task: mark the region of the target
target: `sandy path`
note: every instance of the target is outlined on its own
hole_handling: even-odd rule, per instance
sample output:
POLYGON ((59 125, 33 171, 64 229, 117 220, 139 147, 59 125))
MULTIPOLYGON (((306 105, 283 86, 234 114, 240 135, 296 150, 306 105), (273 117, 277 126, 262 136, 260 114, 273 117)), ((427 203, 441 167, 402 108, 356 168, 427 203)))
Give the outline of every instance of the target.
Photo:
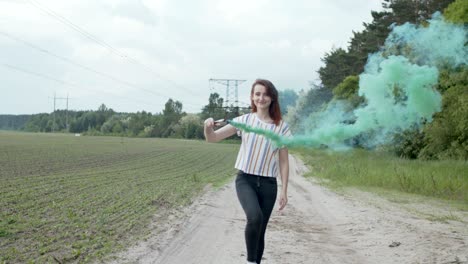
MULTIPOLYGON (((438 207, 415 205, 419 209, 412 211, 413 204, 409 202, 403 206, 386 200, 375 195, 356 191, 343 195, 338 195, 300 176, 305 168, 298 158, 290 157, 291 170, 288 207, 282 212, 274 209, 267 232, 267 243, 263 263, 269 264, 298 263, 444 263, 468 263, 468 212, 449 211, 438 207), (438 222, 426 220, 427 215, 448 215, 457 218, 457 221, 438 222)), ((231 183, 218 191, 210 191, 189 207, 172 213, 166 223, 155 227, 155 234, 148 241, 142 241, 136 246, 118 255, 115 263, 166 263, 170 264, 203 263, 217 263, 230 264, 245 263, 245 248, 243 238, 244 214, 237 200, 234 184, 231 183)))

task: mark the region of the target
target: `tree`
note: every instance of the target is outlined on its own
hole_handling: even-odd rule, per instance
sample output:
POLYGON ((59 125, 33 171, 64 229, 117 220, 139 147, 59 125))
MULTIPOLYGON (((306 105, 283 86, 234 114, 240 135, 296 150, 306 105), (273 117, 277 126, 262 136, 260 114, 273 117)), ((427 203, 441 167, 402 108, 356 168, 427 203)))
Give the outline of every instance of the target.
POLYGON ((456 0, 456 1, 450 4, 444 11, 444 16, 447 20, 452 22, 455 23, 464 24, 468 23, 468 2, 465 0, 456 0))
POLYGON ((81 127, 83 130, 84 131, 88 130, 89 131, 93 130, 96 126, 96 119, 97 115, 92 111, 88 111, 77 121, 81 123, 81 127))
POLYGON ((173 99, 169 99, 166 103, 163 111, 162 124, 161 123, 163 132, 161 136, 164 137, 168 137, 174 135, 175 131, 175 126, 176 126, 180 119, 184 114, 182 111, 182 103, 178 101, 174 101, 173 99))
MULTIPOLYGON (((143 112, 138 112, 130 115, 129 118, 128 127, 128 131, 131 136, 137 136, 144 130, 145 126, 151 125, 150 124, 148 120, 146 111, 141 111, 143 112)), ((151 115, 149 112, 148 114, 151 115)))
POLYGON ((391 18, 391 13, 386 11, 378 12, 372 10, 371 14, 374 20, 370 23, 363 23, 365 29, 361 32, 353 32, 353 36, 349 42, 348 53, 353 55, 356 60, 350 67, 352 67, 353 75, 356 75, 364 71, 364 67, 367 61, 369 54, 375 53, 383 46, 390 31, 390 26, 393 22, 391 18))
POLYGON ((364 98, 358 95, 359 85, 359 76, 349 76, 345 78, 343 82, 336 86, 333 90, 334 99, 339 100, 345 100, 349 102, 351 107, 352 108, 347 111, 351 111, 364 102, 364 98))
POLYGON ((288 111, 288 107, 293 106, 295 105, 298 98, 298 94, 293 90, 291 89, 287 89, 283 91, 279 91, 279 100, 280 108, 282 115, 286 115, 288 111))
POLYGON ((195 114, 188 114, 186 115, 180 119, 177 129, 177 133, 176 134, 180 137, 190 139, 202 139, 203 137, 203 122, 201 118, 197 115, 195 114))
POLYGON ((224 98, 223 100, 218 93, 211 93, 208 100, 208 105, 204 106, 201 113, 201 117, 203 120, 208 118, 211 117, 215 119, 219 119, 224 118, 226 114, 226 110, 223 107, 224 98))
POLYGON ((31 117, 25 125, 25 131, 32 132, 48 132, 47 129, 47 125, 50 118, 50 115, 46 113, 42 113, 44 114, 38 114, 31 116, 31 117))
POLYGON ((395 151, 398 156, 409 158, 434 159, 457 159, 468 160, 468 90, 466 90, 468 77, 468 68, 465 68, 450 72, 446 70, 440 73, 439 82, 437 88, 442 94, 442 111, 435 114, 431 123, 427 123, 422 129, 418 128, 413 128, 395 135, 394 140, 392 144, 395 151))
POLYGON ((304 120, 308 119, 310 115, 316 112, 321 110, 332 98, 332 91, 321 86, 315 86, 307 91, 301 91, 294 107, 290 107, 285 119, 289 124, 292 130, 296 133, 303 132, 305 128, 304 126, 304 120))
POLYGON ((343 81, 347 76, 352 75, 356 75, 359 73, 354 65, 358 60, 356 54, 349 53, 342 48, 334 49, 329 53, 325 54, 324 58, 321 59, 326 66, 319 68, 318 73, 321 81, 325 88, 331 90, 337 85, 343 81))
POLYGON ((416 127, 409 129, 393 135, 393 139, 390 148, 394 151, 397 156, 401 158, 414 159, 418 158, 419 154, 421 150, 425 145, 424 140, 424 134, 419 128, 416 127))
POLYGON ((96 113, 96 122, 95 126, 96 130, 100 130, 102 125, 115 113, 112 109, 108 109, 105 104, 101 104, 96 113))
POLYGON ((25 126, 28 121, 31 117, 31 115, 0 115, 0 129, 5 130, 20 130, 24 129, 25 126))
POLYGON ((443 11, 448 5, 455 0, 384 0, 383 7, 386 8, 391 9, 393 21, 398 25, 405 24, 403 23, 409 22, 414 24, 418 24, 423 22, 430 18, 437 11, 443 11))
POLYGON ((424 136, 425 145, 418 157, 426 159, 445 159, 447 158, 468 160, 468 91, 467 87, 468 73, 468 68, 465 68, 447 75, 443 75, 439 83, 439 89, 444 91, 442 101, 442 111, 436 114, 433 121, 424 128, 425 138, 424 136))

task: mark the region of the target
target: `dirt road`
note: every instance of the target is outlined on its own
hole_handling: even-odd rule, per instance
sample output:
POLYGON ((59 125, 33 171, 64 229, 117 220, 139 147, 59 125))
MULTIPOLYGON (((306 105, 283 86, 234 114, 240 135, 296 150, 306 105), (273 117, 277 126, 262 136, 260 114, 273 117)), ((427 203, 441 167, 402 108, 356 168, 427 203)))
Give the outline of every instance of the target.
MULTIPOLYGON (((300 176, 306 169, 299 159, 290 157, 291 170, 289 193, 289 203, 284 212, 279 212, 275 207, 266 236, 266 249, 262 263, 271 264, 300 263, 380 263, 468 263, 468 213, 451 210, 445 207, 403 199, 392 202, 375 195, 354 190, 339 195, 300 176)), ((210 191, 188 208, 173 212, 163 225, 155 218, 155 234, 149 239, 118 255, 115 263, 121 263, 216 264, 232 264, 245 263, 245 248, 243 238, 243 232, 245 223, 244 214, 237 200, 233 182, 217 191, 210 191)))

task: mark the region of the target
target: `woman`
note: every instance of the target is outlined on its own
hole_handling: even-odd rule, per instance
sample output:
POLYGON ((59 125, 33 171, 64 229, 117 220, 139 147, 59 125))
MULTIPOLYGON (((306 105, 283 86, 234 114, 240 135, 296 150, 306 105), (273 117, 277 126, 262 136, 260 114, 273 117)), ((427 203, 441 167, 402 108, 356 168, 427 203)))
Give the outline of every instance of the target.
MULTIPOLYGON (((247 263, 261 263, 264 247, 264 238, 267 225, 277 197, 277 175, 281 177, 282 185, 279 202, 279 211, 287 205, 287 192, 289 172, 288 152, 287 148, 274 145, 272 141, 260 135, 240 131, 233 126, 229 124, 215 131, 214 128, 215 124, 213 118, 205 120, 204 132, 207 142, 217 142, 233 135, 237 132, 241 133, 242 142, 235 165, 239 170, 236 180, 236 192, 247 219, 245 231, 245 238, 247 250, 247 263)), ((269 80, 257 79, 252 86, 250 99, 253 112, 234 118, 235 122, 242 123, 254 127, 272 131, 283 136, 291 136, 288 125, 282 121, 277 90, 269 80)))

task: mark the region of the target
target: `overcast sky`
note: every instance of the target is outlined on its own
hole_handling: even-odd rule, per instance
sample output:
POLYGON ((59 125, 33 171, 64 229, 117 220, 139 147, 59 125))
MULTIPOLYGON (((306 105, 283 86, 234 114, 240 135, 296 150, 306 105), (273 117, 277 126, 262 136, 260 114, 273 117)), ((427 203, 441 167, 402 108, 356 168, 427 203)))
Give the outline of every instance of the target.
MULTIPOLYGON (((69 97, 69 109, 80 110, 95 110, 103 103, 119 112, 146 111, 159 114, 169 98, 181 101, 185 111, 195 113, 206 105, 210 92, 217 92, 224 98, 227 90, 220 84, 209 87, 209 78, 246 80, 238 89, 240 102, 247 103, 251 84, 258 77, 271 80, 279 90, 290 89, 298 91, 309 87, 309 81, 318 81, 317 71, 322 64, 320 58, 334 47, 346 48, 353 31, 363 31, 363 22, 371 22, 371 10, 381 10, 381 0, 298 0, 294 1, 280 0, 68 0, 0 0, 0 114, 28 114, 53 111, 54 94, 59 98, 69 97)), ((65 109, 67 102, 63 99, 57 99, 56 109, 65 109)))

